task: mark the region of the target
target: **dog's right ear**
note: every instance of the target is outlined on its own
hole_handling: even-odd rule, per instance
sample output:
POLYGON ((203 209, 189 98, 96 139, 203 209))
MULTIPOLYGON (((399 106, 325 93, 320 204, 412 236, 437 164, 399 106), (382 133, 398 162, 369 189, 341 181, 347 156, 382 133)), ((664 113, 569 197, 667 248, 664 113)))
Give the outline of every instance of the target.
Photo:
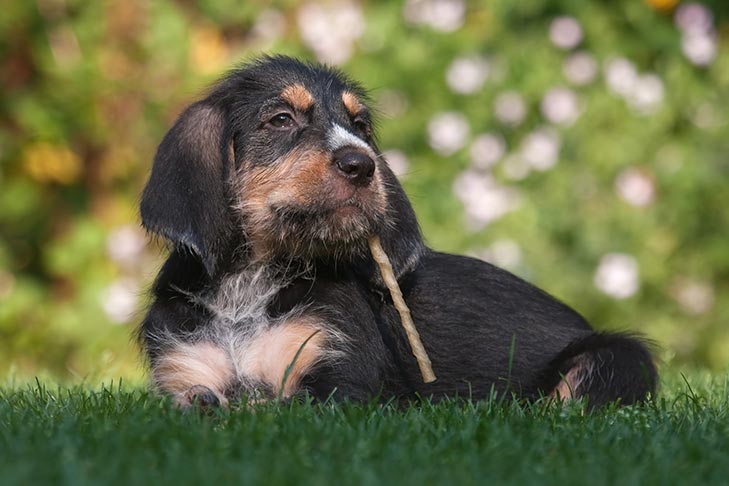
POLYGON ((225 112, 204 100, 190 106, 183 112, 161 142, 156 154, 151 174, 143 193, 141 203, 141 214, 143 226, 149 231, 165 238, 179 248, 185 248, 199 257, 209 275, 214 274, 221 259, 228 250, 233 229, 227 185, 229 168, 232 163, 229 159, 225 112))

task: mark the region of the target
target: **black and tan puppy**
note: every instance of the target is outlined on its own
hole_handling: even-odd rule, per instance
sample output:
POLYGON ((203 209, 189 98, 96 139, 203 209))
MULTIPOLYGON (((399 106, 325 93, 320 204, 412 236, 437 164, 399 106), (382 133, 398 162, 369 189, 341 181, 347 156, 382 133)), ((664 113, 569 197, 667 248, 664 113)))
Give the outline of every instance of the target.
POLYGON ((540 290, 505 271, 475 259, 439 253, 425 247, 410 202, 375 145, 371 116, 363 89, 336 70, 283 57, 264 58, 231 72, 203 99, 185 110, 161 143, 140 205, 144 227, 172 243, 172 250, 154 285, 154 302, 140 329, 156 386, 180 403, 223 404, 243 396, 261 399, 307 393, 316 399, 337 398, 355 400, 455 396, 481 398, 493 393, 529 399, 552 395, 563 399, 587 396, 594 407, 618 399, 625 405, 645 398, 656 386, 656 373, 650 354, 639 340, 625 335, 595 332, 579 314, 540 290), (367 238, 379 234, 438 377, 434 383, 424 384, 392 302, 368 249, 367 238))

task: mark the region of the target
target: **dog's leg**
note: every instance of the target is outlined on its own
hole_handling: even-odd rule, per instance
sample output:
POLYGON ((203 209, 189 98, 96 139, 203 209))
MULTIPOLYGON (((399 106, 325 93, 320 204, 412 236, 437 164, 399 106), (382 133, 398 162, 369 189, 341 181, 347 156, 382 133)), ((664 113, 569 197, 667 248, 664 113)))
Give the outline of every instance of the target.
POLYGON ((655 393, 657 374, 651 355, 644 344, 633 337, 618 334, 598 333, 572 344, 562 355, 566 358, 558 358, 557 368, 561 378, 550 394, 559 400, 587 397, 590 408, 596 408, 619 399, 621 404, 628 405, 646 399, 649 393, 655 393))
POLYGON ((234 378, 233 366, 226 352, 215 344, 208 342, 178 343, 155 358, 152 368, 153 378, 156 385, 162 392, 170 395, 177 404, 183 407, 187 407, 196 403, 202 407, 208 407, 228 404, 224 392, 234 378))
MULTIPOLYGON (((261 332, 249 339, 241 340, 242 346, 234 351, 235 368, 240 376, 246 377, 245 382, 261 384, 275 397, 288 398, 297 393, 302 378, 316 366, 334 356, 335 352, 330 349, 333 335, 316 318, 300 316, 279 323, 261 332)), ((242 390, 252 392, 256 390, 242 390)))

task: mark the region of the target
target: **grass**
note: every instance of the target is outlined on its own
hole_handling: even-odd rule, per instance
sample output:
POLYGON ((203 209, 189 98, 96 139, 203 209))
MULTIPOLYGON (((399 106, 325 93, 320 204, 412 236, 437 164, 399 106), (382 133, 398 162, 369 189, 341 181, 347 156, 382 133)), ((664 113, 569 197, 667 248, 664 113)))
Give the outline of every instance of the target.
POLYGON ((657 401, 640 407, 612 408, 585 416, 578 405, 559 407, 542 404, 522 406, 497 402, 426 404, 401 410, 391 406, 339 404, 268 404, 249 409, 218 412, 212 415, 179 412, 166 401, 143 391, 116 386, 92 390, 85 388, 53 388, 42 385, 0 388, 0 484, 216 484, 223 483, 290 484, 558 484, 725 484, 729 479, 729 376, 695 374, 686 379, 679 375, 669 376, 657 401))

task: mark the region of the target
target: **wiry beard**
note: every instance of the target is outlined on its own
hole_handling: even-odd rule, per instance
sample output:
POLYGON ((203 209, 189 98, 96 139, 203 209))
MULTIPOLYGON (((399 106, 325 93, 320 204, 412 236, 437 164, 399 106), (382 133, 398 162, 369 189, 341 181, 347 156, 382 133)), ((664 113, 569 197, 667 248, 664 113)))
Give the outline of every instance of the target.
POLYGON ((382 216, 375 214, 373 210, 355 199, 348 206, 339 209, 305 208, 283 205, 270 208, 270 216, 263 221, 258 221, 256 227, 256 238, 263 243, 258 245, 262 257, 268 259, 311 261, 316 259, 334 262, 347 262, 368 253, 367 237, 376 232, 381 225, 382 216))
POLYGON ((361 255, 366 248, 367 236, 375 230, 376 222, 366 214, 365 209, 355 204, 346 216, 334 211, 303 211, 297 208, 287 207, 275 208, 273 212, 273 244, 278 247, 277 253, 306 259, 323 258, 341 261, 350 259, 356 255, 361 255))

